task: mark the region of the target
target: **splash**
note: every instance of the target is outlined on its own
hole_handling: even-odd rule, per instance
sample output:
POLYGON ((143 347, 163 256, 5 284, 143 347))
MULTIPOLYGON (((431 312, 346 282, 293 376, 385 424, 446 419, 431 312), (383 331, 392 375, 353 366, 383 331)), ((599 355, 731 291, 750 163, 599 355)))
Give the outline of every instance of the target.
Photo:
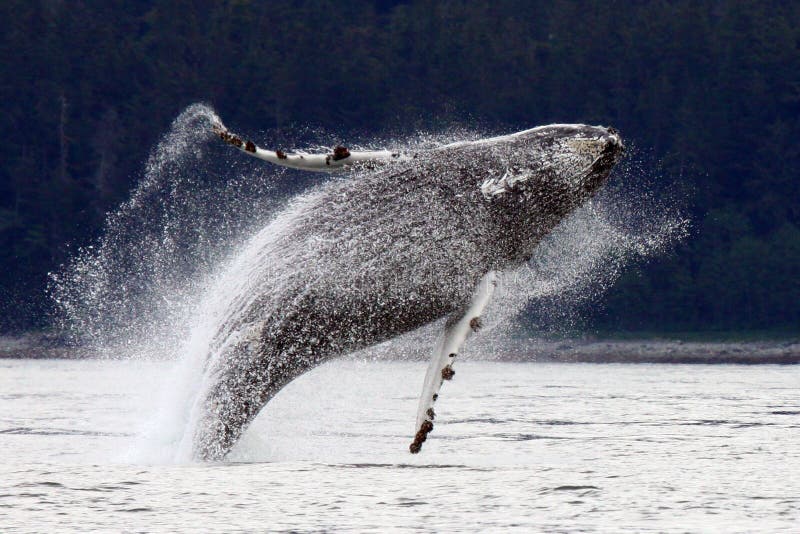
MULTIPOLYGON (((149 460, 188 459, 188 430, 196 423, 199 393, 210 386, 204 380, 209 362, 248 335, 241 316, 252 307, 265 277, 285 277, 289 284, 294 257, 286 256, 275 236, 294 223, 294 210, 275 211, 286 202, 275 187, 284 171, 249 161, 211 141, 210 126, 220 120, 211 108, 196 104, 184 110, 149 157, 142 179, 127 201, 108 217, 103 235, 96 245, 83 249, 69 265, 52 276, 52 290, 62 324, 78 341, 105 355, 175 359, 176 371, 168 378, 162 410, 145 433, 149 460)), ((637 181, 635 165, 619 170, 612 186, 563 221, 539 246, 529 264, 506 274, 486 317, 492 340, 507 336, 516 316, 530 304, 570 310, 601 295, 615 281, 628 263, 661 253, 686 233, 687 222, 671 202, 654 196, 637 181)), ((364 148, 392 148, 412 152, 458 141, 471 141, 484 135, 464 130, 453 130, 440 134, 419 133, 411 138, 360 144, 364 148)), ((398 346, 413 344, 416 354, 429 352, 430 327, 390 343, 396 355, 398 346)))
POLYGON ((252 227, 262 224, 277 205, 273 190, 281 170, 265 171, 231 157, 228 151, 216 152, 217 144, 211 142, 210 125, 219 119, 211 108, 201 103, 189 107, 179 115, 148 158, 143 175, 127 201, 107 216, 102 235, 97 243, 81 249, 69 264, 51 275, 50 292, 56 307, 58 324, 77 345, 85 346, 94 353, 109 357, 146 357, 161 358, 174 356, 191 325, 188 319, 206 283, 206 278, 252 227))
POLYGON ((586 311, 586 304, 600 300, 631 265, 644 262, 667 252, 678 242, 689 235, 690 221, 683 211, 685 200, 677 193, 664 192, 656 193, 654 185, 646 180, 648 172, 633 155, 627 164, 622 165, 605 189, 567 218, 539 244, 532 259, 527 265, 506 274, 487 314, 490 328, 496 330, 492 339, 496 341, 510 335, 515 328, 514 318, 526 309, 534 317, 551 318, 541 325, 543 329, 569 332, 586 311))

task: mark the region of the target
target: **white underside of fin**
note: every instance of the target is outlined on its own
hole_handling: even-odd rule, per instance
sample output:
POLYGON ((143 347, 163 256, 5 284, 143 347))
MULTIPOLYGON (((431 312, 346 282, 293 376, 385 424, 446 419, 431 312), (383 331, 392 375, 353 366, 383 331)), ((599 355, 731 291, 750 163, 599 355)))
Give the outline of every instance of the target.
POLYGON ((499 274, 493 270, 483 276, 476 289, 469 306, 465 312, 456 312, 462 314, 451 316, 448 320, 444 330, 437 340, 426 374, 417 412, 415 432, 416 436, 411 452, 418 452, 419 448, 415 450, 414 445, 420 446, 428 432, 422 427, 427 423, 432 429, 433 413, 433 407, 445 378, 445 374, 452 369, 452 365, 456 356, 471 332, 479 326, 480 317, 490 300, 496 285, 499 274))
POLYGON ((304 152, 286 153, 280 150, 267 150, 256 145, 251 141, 243 139, 232 133, 220 122, 214 122, 211 131, 225 142, 253 157, 261 159, 277 165, 301 170, 325 172, 336 172, 358 164, 374 166, 413 159, 413 155, 385 150, 371 151, 349 151, 346 147, 340 146, 333 149, 330 153, 314 154, 304 152))
POLYGON ((332 154, 313 154, 302 152, 288 153, 278 156, 278 152, 264 149, 256 146, 254 153, 243 149, 241 150, 252 156, 278 165, 296 169, 323 172, 337 172, 357 163, 376 164, 383 164, 394 161, 404 161, 410 158, 407 155, 389 151, 357 151, 349 152, 349 155, 341 159, 335 159, 332 154))

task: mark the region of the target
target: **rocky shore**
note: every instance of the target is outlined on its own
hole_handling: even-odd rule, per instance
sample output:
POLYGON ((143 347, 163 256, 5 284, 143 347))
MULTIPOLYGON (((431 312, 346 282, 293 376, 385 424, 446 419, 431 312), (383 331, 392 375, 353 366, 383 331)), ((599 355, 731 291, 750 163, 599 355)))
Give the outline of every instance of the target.
MULTIPOLYGON (((464 353, 464 358, 473 360, 606 363, 664 363, 687 364, 800 364, 800 339, 736 342, 689 342, 665 339, 613 340, 584 339, 554 340, 534 338, 497 341, 490 337, 470 343, 464 353)), ((0 336, 0 359, 77 359, 98 357, 85 348, 72 346, 62 338, 51 334, 30 333, 19 336, 0 336)), ((427 360, 431 345, 430 335, 423 334, 380 345, 351 356, 358 359, 382 359, 427 360)))
POLYGON ((17 336, 0 336, 0 359, 80 359, 88 357, 87 350, 72 346, 62 337, 48 333, 34 332, 36 333, 27 333, 17 336))
POLYGON ((498 351, 498 361, 541 361, 607 363, 666 363, 689 364, 800 364, 800 340, 740 342, 685 342, 678 340, 585 340, 552 341, 529 339, 498 351))

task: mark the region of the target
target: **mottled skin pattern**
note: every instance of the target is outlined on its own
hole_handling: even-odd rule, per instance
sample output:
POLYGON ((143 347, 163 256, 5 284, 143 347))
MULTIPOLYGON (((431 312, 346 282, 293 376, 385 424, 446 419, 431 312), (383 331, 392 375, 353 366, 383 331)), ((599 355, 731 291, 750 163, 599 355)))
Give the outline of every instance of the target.
POLYGON ((357 168, 342 179, 336 179, 289 205, 291 224, 280 227, 267 257, 276 258, 275 276, 264 276, 258 280, 258 296, 222 332, 216 346, 222 346, 233 332, 248 331, 207 363, 206 370, 213 378, 195 408, 201 411, 192 441, 195 458, 218 461, 226 455, 265 403, 294 378, 333 357, 390 339, 460 310, 469 300, 478 281, 489 270, 502 270, 529 259, 537 243, 561 220, 596 191, 621 155, 622 144, 612 129, 579 126, 551 126, 500 142, 467 144, 419 154, 413 161, 394 164, 377 171, 357 168), (488 178, 505 176, 525 176, 505 189, 488 192, 480 187, 488 178))

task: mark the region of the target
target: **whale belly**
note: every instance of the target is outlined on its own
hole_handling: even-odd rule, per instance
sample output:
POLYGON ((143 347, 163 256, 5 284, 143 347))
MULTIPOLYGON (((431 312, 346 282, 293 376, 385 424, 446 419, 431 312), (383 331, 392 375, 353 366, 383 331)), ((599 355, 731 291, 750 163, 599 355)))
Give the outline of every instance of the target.
POLYGON ((358 280, 348 279, 337 284, 313 284, 282 300, 284 304, 278 309, 265 311, 266 316, 252 323, 240 325, 236 332, 239 339, 231 343, 209 366, 206 372, 212 375, 209 389, 202 394, 200 419, 195 427, 193 441, 193 456, 204 461, 222 460, 266 403, 290 382, 328 359, 382 342, 425 325, 447 315, 460 306, 467 296, 447 288, 468 287, 468 282, 411 288, 376 287, 363 288, 358 280))

